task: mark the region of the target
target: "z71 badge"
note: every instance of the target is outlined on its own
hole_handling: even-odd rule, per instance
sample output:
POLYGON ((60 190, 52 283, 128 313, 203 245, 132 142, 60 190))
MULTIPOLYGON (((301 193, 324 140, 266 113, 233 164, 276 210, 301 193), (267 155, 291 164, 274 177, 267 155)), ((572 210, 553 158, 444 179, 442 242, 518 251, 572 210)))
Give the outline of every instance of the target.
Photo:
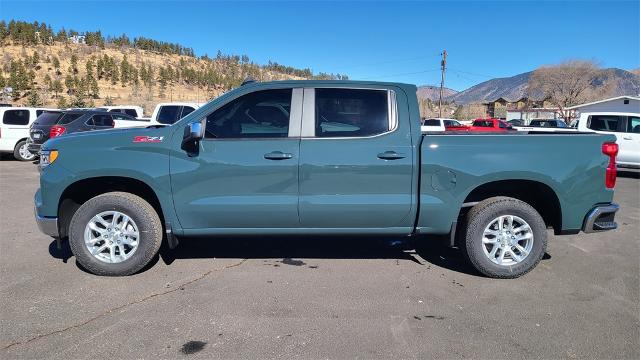
POLYGON ((158 143, 163 141, 163 136, 135 136, 133 140, 134 143, 158 143))

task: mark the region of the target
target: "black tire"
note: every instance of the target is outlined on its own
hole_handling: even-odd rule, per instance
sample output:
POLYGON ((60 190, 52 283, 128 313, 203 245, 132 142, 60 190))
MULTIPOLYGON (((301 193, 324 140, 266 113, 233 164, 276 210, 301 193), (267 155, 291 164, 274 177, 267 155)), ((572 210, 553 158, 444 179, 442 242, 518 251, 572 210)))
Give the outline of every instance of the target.
POLYGON ((13 152, 13 155, 16 160, 23 161, 32 161, 37 157, 33 153, 31 158, 27 158, 23 157, 20 153, 20 148, 24 146, 26 146, 26 140, 20 140, 16 145, 13 152))
POLYGON ((69 241, 71 249, 77 260, 85 269, 96 275, 115 276, 124 276, 134 274, 147 265, 158 252, 162 242, 163 234, 163 229, 160 218, 154 208, 147 202, 138 196, 124 192, 109 192, 92 198, 80 206, 72 218, 69 229, 69 241), (89 221, 96 215, 102 212, 115 210, 127 214, 137 225, 140 236, 137 250, 127 259, 118 263, 109 263, 99 260, 90 253, 84 242, 84 231, 89 221))
POLYGON ((547 245, 547 232, 545 222, 538 212, 530 205, 517 199, 506 197, 492 197, 476 204, 468 213, 461 234, 462 242, 461 247, 465 256, 474 268, 486 276, 494 278, 518 278, 535 268, 544 255, 547 245), (491 261, 483 249, 484 245, 482 241, 484 230, 492 221, 502 215, 515 215, 528 223, 533 234, 533 244, 530 253, 519 263, 512 265, 499 265, 491 261))

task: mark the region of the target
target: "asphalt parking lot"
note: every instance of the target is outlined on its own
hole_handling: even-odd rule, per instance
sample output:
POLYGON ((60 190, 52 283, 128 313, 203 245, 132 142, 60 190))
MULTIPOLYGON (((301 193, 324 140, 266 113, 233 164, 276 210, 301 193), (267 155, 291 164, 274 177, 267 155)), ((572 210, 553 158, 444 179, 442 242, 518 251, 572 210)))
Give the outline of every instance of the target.
POLYGON ((617 218, 620 228, 612 232, 550 238, 548 254, 534 271, 516 280, 495 280, 482 277, 465 265, 459 252, 434 245, 394 239, 351 239, 335 238, 183 239, 179 248, 172 252, 164 250, 153 266, 136 275, 124 278, 108 278, 91 275, 79 268, 66 243, 60 251, 52 240, 38 231, 34 222, 32 197, 38 185, 38 174, 34 164, 0 160, 0 239, 1 303, 0 358, 435 358, 547 358, 640 359, 640 181, 636 173, 622 173, 618 180, 615 199, 622 206, 617 218))

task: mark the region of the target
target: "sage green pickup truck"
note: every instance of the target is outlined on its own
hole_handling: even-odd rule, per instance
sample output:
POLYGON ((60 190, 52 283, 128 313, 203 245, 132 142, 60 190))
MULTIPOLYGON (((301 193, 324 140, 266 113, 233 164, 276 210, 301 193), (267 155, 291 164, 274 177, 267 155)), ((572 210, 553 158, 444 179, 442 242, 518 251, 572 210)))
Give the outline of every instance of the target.
POLYGON ((548 229, 552 228, 556 235, 616 229, 614 218, 618 206, 611 202, 616 179, 616 137, 594 133, 526 132, 491 133, 447 132, 422 133, 415 86, 396 83, 345 81, 283 81, 246 84, 219 97, 172 125, 78 133, 56 137, 43 144, 40 166, 40 188, 35 195, 35 217, 41 232, 60 239, 68 238, 77 261, 91 273, 102 275, 128 275, 140 271, 157 253, 163 240, 173 249, 180 239, 196 236, 247 235, 295 235, 303 242, 305 235, 345 236, 350 235, 414 236, 418 242, 448 234, 450 245, 459 247, 473 266, 483 275, 499 278, 517 278, 536 266, 545 253, 548 229))

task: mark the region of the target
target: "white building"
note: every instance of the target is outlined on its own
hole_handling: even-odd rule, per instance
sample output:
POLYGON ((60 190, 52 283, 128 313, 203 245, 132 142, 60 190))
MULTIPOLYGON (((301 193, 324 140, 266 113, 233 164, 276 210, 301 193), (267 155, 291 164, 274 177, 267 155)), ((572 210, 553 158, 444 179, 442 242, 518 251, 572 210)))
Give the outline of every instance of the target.
POLYGON ((573 111, 573 118, 578 118, 580 112, 586 113, 597 112, 617 112, 636 113, 640 113, 640 97, 636 96, 619 96, 611 98, 579 105, 568 107, 567 110, 573 111))

